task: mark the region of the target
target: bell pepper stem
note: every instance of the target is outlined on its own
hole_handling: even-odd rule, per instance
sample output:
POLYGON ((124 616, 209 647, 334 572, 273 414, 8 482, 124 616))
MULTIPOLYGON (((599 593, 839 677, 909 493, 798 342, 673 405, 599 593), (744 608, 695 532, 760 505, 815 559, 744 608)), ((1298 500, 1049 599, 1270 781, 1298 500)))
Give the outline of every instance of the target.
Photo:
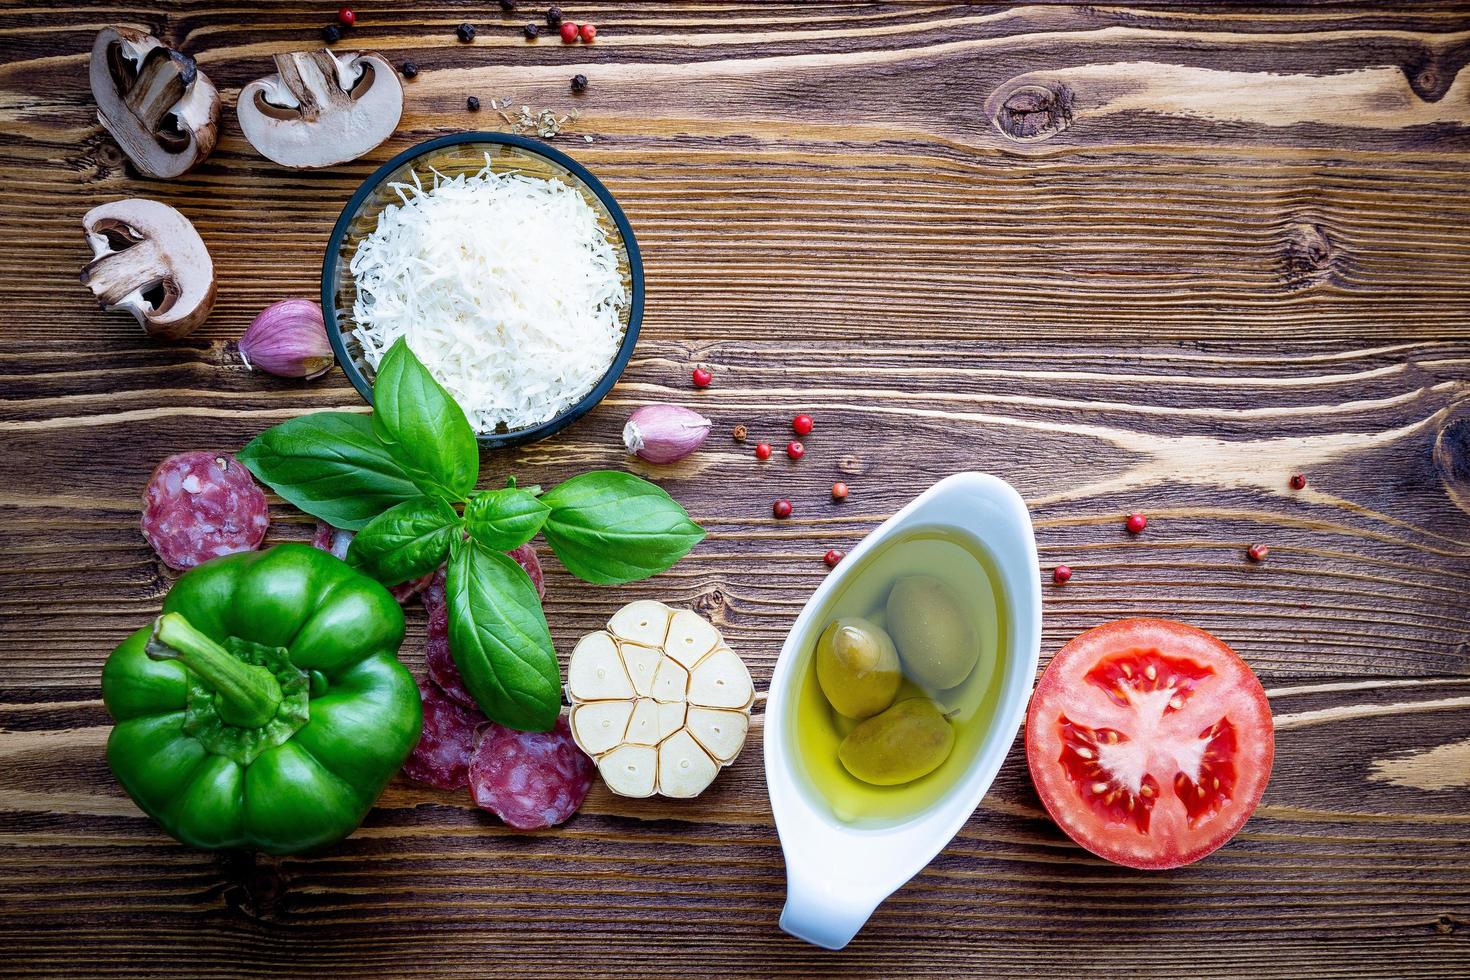
POLYGON ((157 660, 178 660, 216 692, 219 715, 228 724, 248 728, 261 727, 274 718, 283 697, 279 684, 268 669, 243 662, 210 637, 197 629, 181 613, 171 612, 159 616, 145 650, 148 656, 157 660))

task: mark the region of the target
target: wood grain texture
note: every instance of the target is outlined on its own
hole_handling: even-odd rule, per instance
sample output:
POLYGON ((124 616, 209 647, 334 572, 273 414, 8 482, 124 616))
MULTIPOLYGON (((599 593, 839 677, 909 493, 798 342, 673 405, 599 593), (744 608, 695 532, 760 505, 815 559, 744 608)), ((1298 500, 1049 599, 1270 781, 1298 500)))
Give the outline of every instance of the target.
MULTIPOLYGON (((1126 6, 801 3, 563 3, 601 31, 595 46, 520 39, 540 5, 363 3, 350 44, 419 63, 398 134, 365 159, 321 173, 287 172, 257 157, 239 134, 232 98, 280 52, 312 46, 336 5, 297 2, 223 7, 201 1, 136 6, 0 4, 0 257, 12 271, 0 343, 0 976, 737 975, 1462 977, 1470 972, 1470 110, 1470 11, 1458 3, 1126 6), (343 202, 382 160, 426 137, 500 122, 464 111, 467 94, 583 114, 559 143, 603 178, 627 211, 644 251, 648 288, 644 337, 622 383, 592 415, 555 440, 482 460, 487 483, 509 472, 546 485, 593 466, 628 466, 660 480, 712 534, 691 557, 657 580, 619 589, 585 586, 549 563, 547 613, 560 652, 635 596, 694 606, 719 624, 764 686, 791 620, 824 573, 823 551, 851 545, 931 481, 966 468, 1012 480, 1032 506, 1044 577, 1058 561, 1077 570, 1067 587, 1046 586, 1043 659, 1083 628, 1124 615, 1169 615, 1211 629, 1250 660, 1269 690, 1278 725, 1277 766, 1260 810, 1236 841, 1197 866, 1153 876, 1106 865, 1074 847, 1045 817, 1017 752, 958 838, 838 955, 801 945, 776 929, 785 883, 760 766, 760 721, 740 761, 696 802, 622 800, 600 790, 556 833, 516 835, 454 795, 395 782, 361 831, 323 855, 285 859, 197 853, 171 843, 125 799, 106 769, 98 671, 111 647, 156 611, 172 580, 138 534, 138 492, 159 458, 189 448, 235 449, 272 422, 320 408, 362 408, 339 373, 304 386, 249 374, 227 347, 263 305, 316 291, 321 248, 343 202), (84 72, 94 30, 109 22, 148 28, 196 57, 227 100, 219 148, 199 169, 171 183, 138 179, 96 122, 84 72), (99 313, 78 283, 85 209, 124 196, 158 197, 192 217, 215 257, 220 301, 205 328, 177 345, 147 342, 129 318, 99 313), (716 434, 696 457, 655 473, 623 458, 618 433, 630 408, 653 400, 692 403, 716 420, 716 434), (803 409, 819 420, 804 461, 759 463, 724 434, 738 422, 774 443, 803 409), (696 395, 686 382, 692 362, 712 367, 716 386, 696 395), (1122 531, 1132 509, 1151 517, 1142 538, 1122 531), (768 518, 775 496, 796 502, 791 521, 768 518), (452 39, 465 19, 481 30, 473 46, 452 39), (1272 546, 1265 564, 1244 560, 1256 540, 1272 546), (826 492, 838 478, 854 491, 840 506, 826 492), (592 81, 580 99, 567 86, 577 71, 592 81)), ((275 500, 271 540, 305 539, 311 521, 275 500)), ((413 611, 403 659, 422 668, 422 614, 413 611)))

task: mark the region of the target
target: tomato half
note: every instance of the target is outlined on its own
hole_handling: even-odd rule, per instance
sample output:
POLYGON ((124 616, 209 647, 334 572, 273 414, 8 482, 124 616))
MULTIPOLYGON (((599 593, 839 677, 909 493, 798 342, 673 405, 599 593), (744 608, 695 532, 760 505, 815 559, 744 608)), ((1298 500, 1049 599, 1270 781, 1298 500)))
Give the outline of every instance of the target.
POLYGON ((1032 780, 1050 816, 1076 843, 1109 861, 1141 869, 1166 869, 1197 861, 1230 840, 1254 811, 1269 779, 1274 753, 1273 721, 1263 687, 1248 666, 1228 646, 1207 632, 1175 622, 1153 619, 1127 619, 1106 624, 1075 637, 1057 653, 1039 679, 1026 721, 1026 753, 1032 780))

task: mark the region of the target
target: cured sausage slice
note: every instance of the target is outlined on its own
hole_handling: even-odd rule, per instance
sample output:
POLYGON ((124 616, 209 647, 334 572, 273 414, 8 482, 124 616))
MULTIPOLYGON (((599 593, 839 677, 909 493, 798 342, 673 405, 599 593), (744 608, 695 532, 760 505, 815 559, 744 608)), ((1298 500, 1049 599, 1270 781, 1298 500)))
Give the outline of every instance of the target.
POLYGON ((441 568, 432 578, 422 597, 428 615, 427 620, 425 659, 428 676, 441 691, 457 704, 478 712, 478 706, 464 686, 461 675, 451 656, 448 634, 448 616, 445 601, 445 571, 441 568))
POLYGON ((564 716, 550 732, 521 732, 487 722, 470 762, 468 778, 472 797, 477 805, 499 816, 507 825, 519 830, 535 830, 557 825, 568 819, 582 804, 592 784, 596 764, 576 746, 564 716))
POLYGON ((245 467, 231 455, 192 450, 165 458, 154 470, 143 493, 142 533, 164 563, 175 570, 186 570, 212 558, 255 549, 261 545, 270 521, 266 496, 245 467))
POLYGON ((317 520, 315 530, 311 545, 319 550, 328 552, 342 560, 346 560, 348 548, 355 535, 354 531, 337 528, 323 521, 317 520))
MULTIPOLYGON (((338 528, 318 520, 311 545, 316 548, 330 553, 345 561, 348 549, 355 535, 354 531, 338 528)), ((434 574, 430 573, 415 579, 389 587, 389 591, 400 604, 405 604, 427 587, 434 574)))
POLYGON ((538 598, 544 602, 545 595, 544 576, 535 547, 528 542, 506 553, 506 554, 518 563, 527 573, 536 589, 538 598))
POLYGON ((420 740, 404 764, 403 771, 410 779, 444 790, 460 789, 467 785, 469 763, 474 750, 475 733, 478 726, 485 723, 484 716, 451 700, 434 685, 420 682, 419 687, 423 710, 423 728, 420 740))

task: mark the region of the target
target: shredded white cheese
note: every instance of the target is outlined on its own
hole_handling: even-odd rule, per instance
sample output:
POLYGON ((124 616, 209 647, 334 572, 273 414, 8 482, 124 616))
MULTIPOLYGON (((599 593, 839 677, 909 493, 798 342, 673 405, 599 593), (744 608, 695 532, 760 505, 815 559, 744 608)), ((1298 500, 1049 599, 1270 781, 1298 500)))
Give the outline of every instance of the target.
POLYGON ((581 193, 558 180, 491 172, 488 155, 484 170, 448 179, 435 171, 432 188, 418 182, 391 185, 403 203, 385 208, 374 231, 362 240, 349 266, 358 292, 353 308, 356 335, 367 363, 375 370, 388 347, 401 336, 464 410, 474 430, 484 433, 532 426, 558 416, 591 390, 609 369, 623 338, 621 315, 629 300, 620 275, 616 250, 581 193))

